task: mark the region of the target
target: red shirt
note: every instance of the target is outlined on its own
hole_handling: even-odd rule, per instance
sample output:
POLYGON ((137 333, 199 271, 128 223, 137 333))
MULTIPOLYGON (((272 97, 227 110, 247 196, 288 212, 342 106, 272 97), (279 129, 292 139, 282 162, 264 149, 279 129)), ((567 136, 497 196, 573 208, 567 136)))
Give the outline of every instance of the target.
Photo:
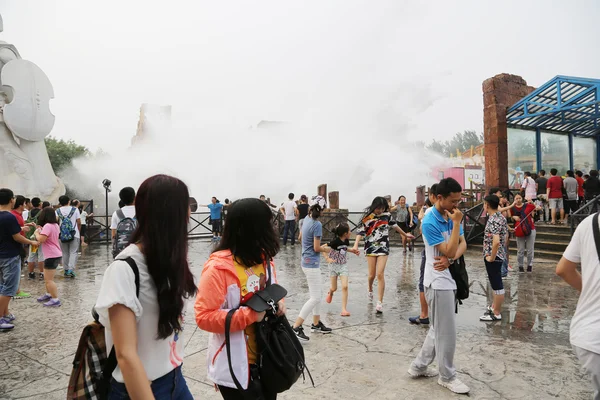
POLYGON ((582 177, 576 176, 575 179, 577 180, 578 184, 578 196, 583 198, 584 196, 584 192, 583 185, 584 181, 582 177))
MULTIPOLYGON (((24 227, 25 223, 21 213, 19 213, 15 210, 11 210, 11 214, 12 214, 15 216, 20 227, 24 227)), ((24 236, 25 236, 25 234, 22 229, 21 231, 21 235, 24 236)))
POLYGON ((530 227, 529 231, 535 230, 535 227, 533 217, 533 212, 536 207, 532 204, 528 203, 523 205, 520 207, 514 206, 511 210, 511 215, 521 217, 521 221, 515 222, 515 236, 520 237, 526 236, 523 230, 525 223, 530 227), (527 214, 531 214, 527 217, 527 223, 523 222, 523 217, 529 215, 527 214))
POLYGON ((558 176, 551 176, 548 180, 547 184, 547 188, 551 189, 550 190, 549 197, 550 199, 557 198, 562 198, 562 194, 563 182, 562 178, 558 176))

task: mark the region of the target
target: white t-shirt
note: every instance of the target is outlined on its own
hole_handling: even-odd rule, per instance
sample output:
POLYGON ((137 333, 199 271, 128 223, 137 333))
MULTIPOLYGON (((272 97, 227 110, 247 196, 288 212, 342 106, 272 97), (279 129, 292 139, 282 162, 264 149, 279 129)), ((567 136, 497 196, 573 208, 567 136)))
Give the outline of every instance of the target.
POLYGON ((88 213, 86 211, 82 211, 80 215, 81 223, 81 225, 86 225, 87 223, 87 219, 88 213))
POLYGON ((72 209, 74 209, 75 210, 71 218, 71 222, 75 230, 75 238, 79 238, 80 234, 79 229, 77 224, 77 220, 80 220, 80 213, 78 209, 74 207, 70 206, 63 206, 58 209, 56 213, 59 218, 59 227, 61 224, 60 218, 65 218, 70 214, 72 209))
POLYGON ((283 204, 283 207, 285 211, 285 220, 288 221, 294 220, 296 219, 295 210, 297 209, 297 205, 296 204, 293 200, 289 200, 283 204))
MULTIPOLYGON (((138 354, 149 380, 154 380, 165 375, 181 364, 184 356, 184 342, 182 332, 176 333, 165 339, 157 339, 159 311, 156 286, 148 271, 144 256, 136 245, 132 244, 119 254, 119 259, 114 261, 105 272, 95 307, 100 319, 100 323, 105 326, 106 347, 108 352, 112 349, 113 341, 108 311, 114 305, 121 304, 129 308, 135 314, 137 325, 137 332, 138 354), (123 259, 131 256, 138 266, 140 278, 140 287, 139 298, 136 297, 135 278, 134 272, 123 259)), ((123 376, 118 366, 112 374, 116 381, 124 383, 123 376)), ((185 311, 181 318, 185 318, 185 311)))
MULTIPOLYGON (((129 206, 125 206, 121 209, 123 213, 126 218, 134 218, 136 214, 135 213, 135 208, 134 204, 129 206)), ((117 229, 118 224, 121 220, 118 216, 116 211, 115 211, 112 216, 111 224, 110 229, 117 229)))
POLYGON ((572 319, 570 329, 570 340, 571 344, 600 355, 600 262, 594 239, 592 221, 596 215, 592 215, 583 220, 577 228, 568 246, 563 255, 569 261, 581 264, 582 288, 575 313, 572 319))

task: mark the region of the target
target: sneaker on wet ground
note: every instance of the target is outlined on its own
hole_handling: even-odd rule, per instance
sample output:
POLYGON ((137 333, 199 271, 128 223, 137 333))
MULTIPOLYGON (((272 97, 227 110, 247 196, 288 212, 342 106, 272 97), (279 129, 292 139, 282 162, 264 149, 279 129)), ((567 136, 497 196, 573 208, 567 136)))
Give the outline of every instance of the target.
POLYGON ((42 282, 44 279, 44 273, 40 273, 39 276, 39 278, 42 282))
POLYGON ((76 277, 76 275, 74 271, 72 270, 65 270, 64 275, 65 277, 74 278, 76 277))
POLYGON ((431 367, 427 367, 424 371, 416 368, 412 364, 408 370, 408 374, 412 377, 414 378, 423 377, 431 377, 438 376, 439 374, 437 370, 431 367))
POLYGON ((373 301, 374 298, 373 293, 374 292, 370 291, 368 293, 368 299, 369 301, 373 301))
POLYGON ((51 299, 52 298, 50 294, 48 293, 45 294, 41 296, 36 300, 39 302, 45 302, 51 299))
POLYGON ((420 318, 420 316, 415 316, 417 317, 411 317, 410 316, 409 321, 411 324, 420 325, 428 325, 430 322, 428 317, 426 318, 420 318))
POLYGON ((57 307, 61 306, 61 303, 59 299, 58 298, 54 299, 52 298, 47 302, 43 304, 46 307, 57 307))
POLYGON ((19 299, 30 298, 31 296, 31 294, 20 290, 14 297, 15 299, 19 299))
POLYGON ((298 327, 293 329, 299 339, 306 341, 310 340, 311 339, 307 336, 305 334, 302 326, 300 326, 298 327))
POLYGON ((527 267, 527 272, 530 273, 532 272, 532 268, 533 268, 531 265, 527 267))
POLYGON ((9 322, 6 318, 0 318, 0 331, 5 331, 10 330, 14 328, 14 325, 9 322))
POLYGON ((29 272, 28 275, 28 279, 35 279, 35 272, 29 272))
POLYGON ((489 309, 488 309, 485 314, 480 317, 480 321, 488 322, 491 321, 499 321, 502 319, 501 314, 497 315, 495 315, 493 311, 489 309))
POLYGON ((62 264, 59 264, 56 269, 57 270, 63 270, 64 268, 62 264))
POLYGON ((322 321, 319 321, 319 323, 317 325, 311 324, 311 331, 313 332, 317 332, 325 334, 331 333, 332 331, 332 329, 325 326, 322 321))
POLYGON ((383 312, 383 305, 381 301, 378 301, 376 307, 376 313, 378 314, 382 314, 383 312))
POLYGON ((448 381, 443 381, 440 376, 438 380, 438 384, 446 388, 455 393, 460 394, 465 394, 469 392, 470 391, 469 387, 457 378, 452 379, 454 380, 448 381))
POLYGON ((523 267, 519 267, 519 271, 520 273, 524 273, 525 271, 523 267))
POLYGON ((11 323, 17 318, 13 315, 15 314, 10 313, 6 315, 3 318, 7 320, 7 321, 11 323))
POLYGON ((507 268, 509 272, 511 272, 515 269, 510 265, 508 265, 508 268, 507 268))

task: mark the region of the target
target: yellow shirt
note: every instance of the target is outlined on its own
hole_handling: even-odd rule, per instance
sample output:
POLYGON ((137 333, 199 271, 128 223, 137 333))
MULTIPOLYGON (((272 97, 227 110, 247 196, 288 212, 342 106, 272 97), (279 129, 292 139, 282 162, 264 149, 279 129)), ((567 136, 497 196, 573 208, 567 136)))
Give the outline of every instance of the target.
MULTIPOLYGON (((234 259, 234 266, 237 274, 240 281, 241 293, 242 298, 250 292, 256 292, 265 288, 266 286, 266 278, 264 266, 260 264, 247 268, 240 264, 234 259)), ((257 346, 255 328, 255 323, 245 328, 245 333, 246 337, 249 363, 253 364, 257 362, 258 349, 257 346)))

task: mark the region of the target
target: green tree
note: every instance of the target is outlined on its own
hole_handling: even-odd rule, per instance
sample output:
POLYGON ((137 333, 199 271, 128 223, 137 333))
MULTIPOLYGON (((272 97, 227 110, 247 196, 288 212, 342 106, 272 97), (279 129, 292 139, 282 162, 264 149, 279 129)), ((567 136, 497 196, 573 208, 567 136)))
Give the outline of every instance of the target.
POLYGON ((69 166, 75 158, 86 156, 89 156, 90 152, 85 146, 79 145, 72 140, 66 141, 49 136, 45 141, 49 158, 54 171, 57 173, 69 166))
POLYGON ((429 150, 437 152, 446 156, 450 156, 451 154, 455 154, 458 149, 461 153, 471 148, 471 146, 477 146, 483 144, 483 134, 477 134, 476 131, 470 130, 466 130, 462 133, 457 133, 448 141, 438 141, 434 139, 427 147, 429 150))

